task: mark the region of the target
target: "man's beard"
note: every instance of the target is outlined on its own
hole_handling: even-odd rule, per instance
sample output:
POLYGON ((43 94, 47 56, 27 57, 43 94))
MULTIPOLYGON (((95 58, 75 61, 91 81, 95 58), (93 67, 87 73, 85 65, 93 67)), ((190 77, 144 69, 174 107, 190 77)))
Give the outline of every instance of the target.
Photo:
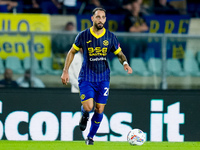
POLYGON ((98 26, 98 24, 95 24, 95 27, 99 30, 101 30, 104 26, 103 22, 102 25, 103 26, 98 26))

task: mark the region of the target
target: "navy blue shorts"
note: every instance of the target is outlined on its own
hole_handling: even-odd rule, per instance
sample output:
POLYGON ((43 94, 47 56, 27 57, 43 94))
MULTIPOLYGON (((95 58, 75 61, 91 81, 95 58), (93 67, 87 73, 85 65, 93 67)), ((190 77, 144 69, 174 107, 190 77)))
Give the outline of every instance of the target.
POLYGON ((80 82, 79 83, 80 94, 81 102, 82 102, 86 101, 92 98, 93 98, 96 103, 101 104, 106 104, 107 102, 108 97, 109 93, 109 81, 96 82, 92 82, 82 81, 80 82))

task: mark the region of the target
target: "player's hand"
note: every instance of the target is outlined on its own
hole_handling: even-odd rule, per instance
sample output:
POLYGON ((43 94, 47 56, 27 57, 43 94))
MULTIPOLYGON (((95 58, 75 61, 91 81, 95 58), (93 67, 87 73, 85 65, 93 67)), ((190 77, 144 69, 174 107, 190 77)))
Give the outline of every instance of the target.
POLYGON ((128 74, 132 74, 132 68, 127 64, 124 65, 124 70, 127 71, 128 74))
POLYGON ((69 74, 66 72, 64 70, 61 76, 62 83, 65 85, 67 85, 68 82, 69 84, 69 74))

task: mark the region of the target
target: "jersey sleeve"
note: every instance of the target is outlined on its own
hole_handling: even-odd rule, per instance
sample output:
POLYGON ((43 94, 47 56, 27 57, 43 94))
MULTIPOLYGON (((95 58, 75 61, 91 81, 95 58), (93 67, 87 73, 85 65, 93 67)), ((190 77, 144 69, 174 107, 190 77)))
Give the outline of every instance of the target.
POLYGON ((111 53, 112 51, 116 56, 121 50, 120 43, 119 43, 117 38, 114 34, 113 41, 113 45, 111 49, 111 53))
POLYGON ((79 33, 76 37, 74 42, 73 45, 72 45, 75 50, 79 51, 82 46, 81 43, 81 33, 79 33))

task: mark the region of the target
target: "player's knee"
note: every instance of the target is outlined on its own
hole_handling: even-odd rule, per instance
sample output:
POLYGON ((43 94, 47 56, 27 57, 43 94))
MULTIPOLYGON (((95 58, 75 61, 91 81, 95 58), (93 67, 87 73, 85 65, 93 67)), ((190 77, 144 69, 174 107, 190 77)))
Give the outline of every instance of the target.
POLYGON ((93 103, 93 99, 86 101, 82 103, 83 105, 84 110, 88 112, 92 111, 94 106, 93 103))
POLYGON ((100 114, 103 113, 104 109, 105 108, 96 108, 95 111, 100 114))
POLYGON ((84 106, 85 111, 89 112, 93 110, 93 105, 86 105, 88 106, 84 106))
POLYGON ((101 105, 97 104, 95 108, 95 112, 99 113, 100 114, 104 112, 104 109, 105 105, 103 105, 99 104, 101 105))
POLYGON ((88 112, 92 111, 93 109, 93 107, 87 107, 85 110, 88 112))

